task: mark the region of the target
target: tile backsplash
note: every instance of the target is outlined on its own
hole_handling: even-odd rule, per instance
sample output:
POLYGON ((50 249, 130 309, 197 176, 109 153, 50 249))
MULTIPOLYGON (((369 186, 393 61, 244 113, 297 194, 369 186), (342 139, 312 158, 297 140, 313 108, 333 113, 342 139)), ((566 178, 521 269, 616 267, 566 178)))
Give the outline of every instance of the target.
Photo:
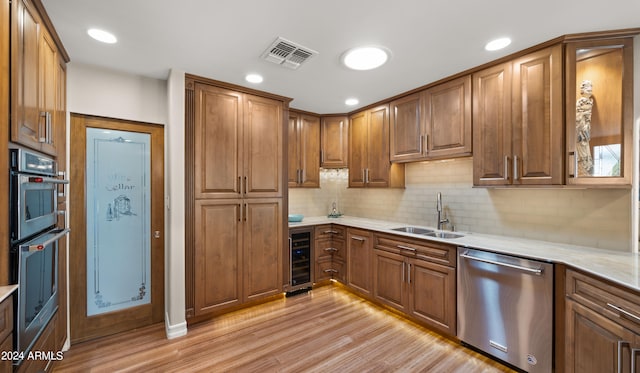
POLYGON ((500 189, 474 188, 472 179, 473 167, 472 158, 413 163, 406 164, 406 189, 374 189, 348 188, 348 170, 321 170, 320 189, 289 189, 289 212, 313 216, 328 215, 333 201, 337 203, 338 211, 346 215, 393 221, 410 224, 436 226, 436 194, 441 191, 444 211, 456 230, 528 238, 624 251, 630 251, 631 219, 630 203, 631 193, 629 189, 564 189, 556 188, 522 189, 508 188, 500 189))

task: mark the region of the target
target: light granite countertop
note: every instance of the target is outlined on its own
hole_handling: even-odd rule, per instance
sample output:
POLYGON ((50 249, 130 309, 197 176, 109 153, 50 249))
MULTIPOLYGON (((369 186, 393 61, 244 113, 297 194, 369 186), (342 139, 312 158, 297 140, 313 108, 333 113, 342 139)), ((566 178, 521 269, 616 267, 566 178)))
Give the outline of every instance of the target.
POLYGON ((0 286, 0 302, 1 302, 8 298, 18 287, 18 285, 6 285, 4 286, 0 286))
POLYGON ((500 236, 467 232, 459 232, 465 236, 452 239, 442 239, 416 234, 407 233, 391 230, 395 228, 406 226, 414 226, 423 228, 434 229, 433 227, 424 226, 347 216, 337 218, 319 217, 305 217, 302 222, 297 223, 289 222, 289 228, 303 227, 330 223, 409 237, 442 242, 458 246, 488 250, 496 252, 556 263, 563 263, 609 280, 640 292, 640 254, 625 252, 619 252, 588 247, 513 237, 500 236))

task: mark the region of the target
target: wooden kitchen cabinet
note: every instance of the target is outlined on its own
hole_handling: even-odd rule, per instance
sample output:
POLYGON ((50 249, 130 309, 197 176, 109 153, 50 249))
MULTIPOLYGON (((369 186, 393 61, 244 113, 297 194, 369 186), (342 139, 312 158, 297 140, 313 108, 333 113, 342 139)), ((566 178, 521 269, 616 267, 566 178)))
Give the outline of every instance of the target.
POLYGON ((558 44, 526 55, 513 61, 494 66, 473 74, 473 115, 474 185, 484 186, 499 185, 555 185, 563 183, 563 157, 562 148, 564 141, 562 117, 562 73, 563 69, 562 54, 562 45, 558 44))
POLYGON ((631 185, 633 156, 632 150, 633 126, 633 36, 609 38, 593 39, 568 42, 566 46, 566 161, 566 183, 570 185, 603 185, 608 186, 631 185), (581 84, 586 81, 591 82, 591 104, 581 104, 581 115, 577 114, 578 102, 585 102, 586 98, 581 98, 581 84))
POLYGON ((197 200, 195 212, 196 234, 195 257, 198 258, 195 268, 195 316, 204 314, 273 295, 282 291, 282 236, 280 226, 282 201, 278 199, 226 200, 197 200))
MULTIPOLYGON (((13 344, 13 332, 14 322, 13 307, 14 309, 13 295, 10 295, 0 303, 0 352, 9 352, 14 351, 13 344)), ((12 360, 2 359, 0 362, 0 373, 9 373, 13 371, 12 360)))
POLYGON ((426 90, 423 95, 425 126, 425 148, 427 159, 435 159, 468 156, 472 155, 472 122, 471 99, 471 76, 467 75, 462 77, 437 85, 426 90))
POLYGON ((187 319, 212 314, 281 294, 286 286, 284 273, 288 270, 288 245, 284 244, 288 229, 285 218, 283 192, 285 188, 285 141, 283 137, 287 123, 284 116, 288 108, 289 99, 244 88, 187 74, 185 85, 185 130, 187 146, 186 163, 193 166, 186 170, 186 240, 185 245, 186 309, 187 319))
POLYGON ((374 275, 373 295, 375 300, 399 310, 418 321, 451 336, 456 336, 456 288, 455 247, 442 244, 410 239, 392 235, 374 234, 374 275))
POLYGON ((471 155, 472 138, 471 115, 471 77, 468 75, 433 86, 427 89, 396 100, 390 103, 390 130, 391 162, 403 162, 458 157, 471 155))
POLYGON ((606 282, 597 278, 569 269, 566 274, 566 342, 565 371, 569 373, 610 372, 630 372, 635 373, 640 372, 640 301, 639 293, 606 282), (635 371, 631 371, 632 359, 635 359, 635 371))
MULTIPOLYGON (((0 121, 0 174, 5 175, 9 175, 9 150, 10 106, 10 33, 11 27, 10 16, 11 6, 9 0, 0 0, 0 77, 0 121)), ((8 246, 5 244, 5 249, 0 256, 0 285, 4 285, 9 284, 10 278, 10 270, 8 246)), ((9 233, 9 213, 0 214, 0 242, 6 243, 10 242, 9 233)), ((9 212, 9 185, 7 177, 4 183, 0 183, 0 210, 9 212)))
POLYGON ((348 228, 347 231, 347 268, 347 285, 360 294, 367 296, 371 294, 372 272, 372 237, 369 231, 348 228))
POLYGON ((382 105, 375 108, 356 113, 350 117, 349 132, 349 187, 404 187, 404 165, 398 164, 391 164, 390 160, 389 139, 389 105, 382 105))
POLYGON ((195 198, 232 198, 245 197, 249 198, 282 197, 283 193, 282 168, 283 150, 283 105, 281 101, 238 92, 233 90, 195 82, 195 179, 195 198))
POLYGON ((28 0, 12 1, 12 12, 11 35, 12 40, 11 103, 11 141, 54 156, 65 150, 56 143, 58 128, 66 126, 66 118, 56 115, 59 91, 59 86, 64 83, 65 76, 60 76, 59 63, 60 58, 65 64, 69 60, 66 52, 54 36, 56 31, 47 27, 50 22, 41 4, 28 0))
POLYGON ((346 259, 345 244, 346 228, 332 224, 316 226, 314 230, 314 259, 315 265, 314 282, 319 283, 326 280, 336 280, 345 283, 346 277, 345 268, 344 264, 346 259))
POLYGON ((323 116, 321 119, 321 162, 320 166, 324 168, 346 168, 348 165, 348 138, 349 134, 348 127, 349 120, 347 116, 323 116))
POLYGON ((320 135, 321 129, 319 117, 293 111, 289 111, 288 139, 288 184, 289 188, 301 187, 308 188, 320 188, 320 135))

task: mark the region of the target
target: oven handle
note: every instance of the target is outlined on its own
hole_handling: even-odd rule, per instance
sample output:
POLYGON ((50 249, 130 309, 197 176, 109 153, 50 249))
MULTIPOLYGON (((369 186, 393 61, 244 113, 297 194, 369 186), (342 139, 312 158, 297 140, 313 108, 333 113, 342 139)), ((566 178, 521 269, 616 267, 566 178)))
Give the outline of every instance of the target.
POLYGON ((63 184, 69 184, 69 180, 64 179, 60 179, 49 177, 40 176, 37 176, 33 177, 29 177, 29 182, 36 183, 44 183, 63 184), (38 181, 35 181, 31 179, 38 179, 38 181))
POLYGON ((44 249, 45 247, 58 240, 70 232, 70 228, 65 228, 58 232, 57 234, 43 242, 27 245, 20 245, 20 250, 24 252, 31 252, 40 251, 44 249))
POLYGON ((460 257, 465 258, 471 260, 482 262, 495 265, 502 266, 531 273, 538 275, 542 275, 544 269, 538 268, 533 268, 525 267, 488 259, 476 257, 465 253, 460 255, 460 257))

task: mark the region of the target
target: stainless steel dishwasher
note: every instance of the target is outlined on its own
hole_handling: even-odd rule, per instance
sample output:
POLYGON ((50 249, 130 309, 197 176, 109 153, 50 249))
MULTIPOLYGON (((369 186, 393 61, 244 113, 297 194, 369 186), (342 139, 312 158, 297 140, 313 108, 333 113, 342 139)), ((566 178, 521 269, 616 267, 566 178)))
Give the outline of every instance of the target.
POLYGON ((465 343, 523 370, 532 373, 552 371, 553 348, 553 264, 544 262, 462 247, 458 247, 457 287, 458 315, 458 338, 465 343))

